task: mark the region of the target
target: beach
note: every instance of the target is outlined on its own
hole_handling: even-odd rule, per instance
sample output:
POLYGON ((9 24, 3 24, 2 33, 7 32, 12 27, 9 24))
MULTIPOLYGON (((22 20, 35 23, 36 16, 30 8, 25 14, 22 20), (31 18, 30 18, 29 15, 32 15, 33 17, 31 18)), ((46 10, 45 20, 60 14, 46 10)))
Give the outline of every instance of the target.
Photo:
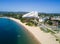
POLYGON ((42 44, 59 44, 58 40, 57 42, 56 39, 56 38, 49 33, 46 33, 40 30, 40 27, 36 26, 37 27, 33 26, 29 26, 24 24, 26 23, 22 23, 20 20, 13 18, 10 17, 8 18, 12 20, 25 27, 27 31, 28 30, 31 34, 33 34, 34 37, 42 44))

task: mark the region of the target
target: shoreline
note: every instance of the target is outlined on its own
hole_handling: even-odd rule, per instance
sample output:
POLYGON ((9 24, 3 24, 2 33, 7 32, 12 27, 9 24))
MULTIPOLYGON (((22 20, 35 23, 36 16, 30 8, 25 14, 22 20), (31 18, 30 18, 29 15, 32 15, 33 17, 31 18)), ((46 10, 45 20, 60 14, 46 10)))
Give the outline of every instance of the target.
POLYGON ((26 30, 26 26, 25 28, 22 24, 21 27, 22 25, 23 29, 25 29, 25 30, 29 35, 30 33, 30 35, 32 38, 33 39, 38 43, 36 44, 41 44, 40 40, 39 42, 38 40, 27 28, 26 30))
POLYGON ((58 41, 55 41, 55 37, 53 36, 49 33, 45 33, 42 31, 41 31, 39 27, 37 27, 31 26, 33 27, 29 26, 28 26, 23 23, 19 20, 14 18, 9 17, 9 19, 10 19, 18 23, 19 24, 20 24, 29 32, 35 37, 38 41, 39 42, 42 44, 59 44, 58 41))
POLYGON ((14 18, 7 18, 12 20, 18 23, 19 25, 21 25, 24 29, 27 29, 25 31, 27 31, 31 36, 34 37, 34 38, 38 42, 38 44, 41 44, 41 42, 34 35, 34 34, 31 33, 31 31, 30 31, 25 27, 25 24, 23 25, 23 23, 22 24, 20 20, 14 18), (19 22, 16 21, 18 20, 19 22), (20 22, 20 23, 19 23, 20 22))

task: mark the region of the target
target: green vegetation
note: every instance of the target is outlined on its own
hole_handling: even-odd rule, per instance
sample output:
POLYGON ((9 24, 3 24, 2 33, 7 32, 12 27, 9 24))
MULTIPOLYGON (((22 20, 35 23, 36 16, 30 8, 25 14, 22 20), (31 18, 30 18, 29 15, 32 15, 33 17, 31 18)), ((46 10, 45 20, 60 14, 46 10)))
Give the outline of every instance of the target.
POLYGON ((42 28, 41 26, 41 29, 42 31, 47 33, 56 34, 56 33, 46 28, 42 28))
POLYGON ((44 22, 44 24, 53 25, 52 21, 48 19, 47 18, 44 22))
POLYGON ((27 18, 20 18, 21 22, 25 23, 26 19, 27 18))
POLYGON ((48 29, 47 28, 47 32, 51 32, 52 34, 56 34, 56 33, 48 29))
POLYGON ((48 33, 47 32, 47 30, 43 29, 45 28, 40 27, 41 31, 48 33))
POLYGON ((31 21, 31 18, 26 24, 26 25, 33 26, 37 26, 37 23, 33 23, 35 22, 31 21))
POLYGON ((26 23, 26 25, 32 26, 34 25, 30 22, 26 23))
POLYGON ((49 20, 47 23, 47 24, 52 25, 53 23, 49 20))
POLYGON ((59 41, 59 39, 56 39, 56 41, 59 41))

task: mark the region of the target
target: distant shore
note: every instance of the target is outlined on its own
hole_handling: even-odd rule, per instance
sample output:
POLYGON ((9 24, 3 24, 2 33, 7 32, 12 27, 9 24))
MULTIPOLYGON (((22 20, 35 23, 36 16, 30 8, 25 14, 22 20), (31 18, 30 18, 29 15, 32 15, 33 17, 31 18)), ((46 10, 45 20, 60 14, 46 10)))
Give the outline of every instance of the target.
POLYGON ((19 24, 20 24, 26 28, 30 33, 32 33, 35 38, 42 44, 60 44, 54 39, 56 38, 49 33, 46 33, 42 31, 41 31, 39 27, 31 26, 26 25, 19 20, 14 18, 8 18, 18 23, 19 24))

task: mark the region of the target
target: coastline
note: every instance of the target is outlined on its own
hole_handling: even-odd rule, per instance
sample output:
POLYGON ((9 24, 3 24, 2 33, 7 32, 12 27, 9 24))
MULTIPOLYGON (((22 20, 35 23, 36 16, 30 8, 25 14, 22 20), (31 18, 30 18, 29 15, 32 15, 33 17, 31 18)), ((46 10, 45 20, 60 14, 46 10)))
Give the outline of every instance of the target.
POLYGON ((28 26, 23 23, 19 20, 14 18, 9 17, 9 19, 10 19, 18 23, 19 24, 21 24, 25 29, 26 27, 27 31, 29 31, 38 41, 42 44, 59 44, 58 41, 55 41, 55 37, 53 36, 49 33, 45 33, 42 31, 41 31, 39 27, 37 27, 31 26, 33 27, 29 26, 28 26))

